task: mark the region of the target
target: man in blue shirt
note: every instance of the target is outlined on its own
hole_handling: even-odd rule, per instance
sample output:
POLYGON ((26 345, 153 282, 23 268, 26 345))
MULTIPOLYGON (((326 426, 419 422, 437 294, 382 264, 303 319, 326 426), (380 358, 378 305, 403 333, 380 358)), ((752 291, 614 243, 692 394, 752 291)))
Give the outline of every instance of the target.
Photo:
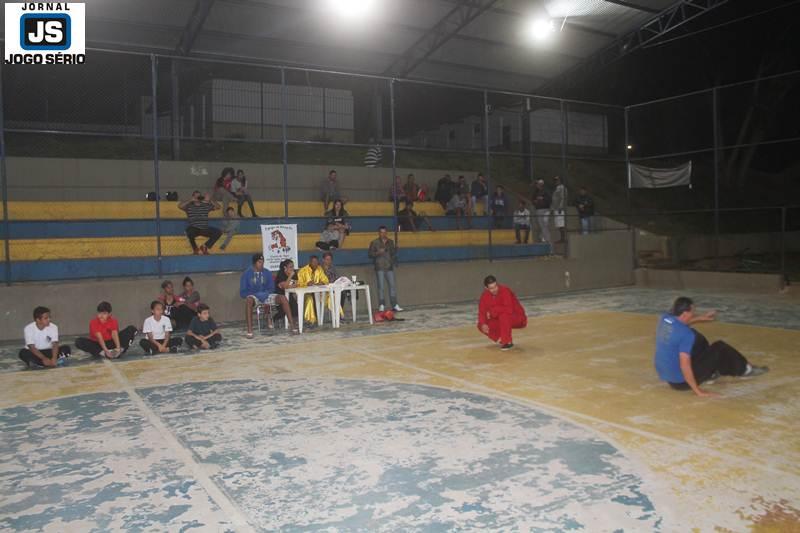
POLYGON ((768 371, 768 367, 751 366, 741 353, 723 341, 717 341, 710 345, 705 337, 690 326, 697 323, 714 321, 716 314, 715 310, 701 315, 696 315, 693 301, 687 297, 679 297, 675 301, 669 313, 663 314, 659 320, 656 337, 655 366, 660 379, 669 383, 672 388, 679 390, 691 390, 700 397, 716 396, 716 394, 701 390, 698 385, 722 375, 749 377, 759 375, 768 371))
MULTIPOLYGON (((247 338, 253 338, 252 317, 254 306, 268 305, 270 308, 276 306, 276 298, 274 281, 271 272, 264 268, 264 258, 263 254, 259 253, 252 257, 252 266, 247 269, 242 275, 240 279, 240 297, 246 299, 246 312, 247 338)), ((267 311, 267 323, 269 328, 272 328, 272 319, 271 312, 267 311)))

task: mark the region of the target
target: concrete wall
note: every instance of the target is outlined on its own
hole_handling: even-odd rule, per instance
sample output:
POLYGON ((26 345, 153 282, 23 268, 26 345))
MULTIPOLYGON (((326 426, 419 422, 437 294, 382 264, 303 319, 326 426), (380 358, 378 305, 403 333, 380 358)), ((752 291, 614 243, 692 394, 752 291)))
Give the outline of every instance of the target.
MULTIPOLYGON (((578 236, 570 241, 574 256, 567 259, 558 257, 548 258, 438 263, 422 263, 403 265, 397 271, 400 304, 406 306, 475 300, 480 295, 482 279, 490 273, 511 286, 522 296, 633 284, 630 236, 625 232, 610 232, 605 234, 578 236), (566 272, 570 273, 568 286, 566 272)), ((32 308, 39 304, 52 308, 54 319, 64 335, 83 334, 98 302, 106 299, 113 304, 115 313, 122 323, 139 325, 148 314, 149 304, 159 293, 160 280, 152 278, 119 280, 91 280, 72 282, 18 285, 0 288, 0 301, 4 302, 5 319, 0 322, 0 340, 18 339, 25 324, 31 321, 32 308)), ((192 276, 203 300, 210 305, 216 319, 222 321, 243 320, 243 304, 238 295, 239 272, 192 276)), ((368 266, 342 268, 343 274, 356 275, 373 286, 373 300, 377 300, 374 271, 368 266)), ((182 279, 175 277, 172 281, 178 285, 182 279)))
POLYGON ((783 244, 787 252, 800 252, 800 232, 788 232, 782 237, 780 232, 743 234, 722 234, 719 239, 718 248, 713 235, 662 236, 644 231, 636 231, 636 248, 639 253, 651 254, 655 257, 669 259, 675 263, 698 260, 711 257, 733 257, 745 251, 749 254, 772 253, 779 253, 782 245, 782 238, 786 240, 783 244))
POLYGON ((661 288, 694 290, 698 289, 766 293, 771 294, 783 288, 783 281, 780 274, 739 273, 672 270, 649 269, 635 269, 636 286, 652 288, 661 288))
MULTIPOLYGON (((9 199, 23 201, 118 200, 142 200, 146 193, 154 190, 154 170, 152 161, 87 159, 8 157, 7 172, 9 183, 9 199)), ((184 161, 161 161, 159 171, 162 191, 178 191, 182 199, 188 197, 194 189, 210 190, 223 167, 243 168, 248 176, 251 193, 256 200, 283 200, 283 165, 232 162, 184 161)), ((335 167, 338 173, 343 194, 351 200, 364 201, 387 201, 392 181, 391 168, 335 167)), ((290 201, 309 201, 319 199, 321 182, 332 168, 326 165, 295 165, 289 165, 290 201)), ((453 177, 463 173, 471 182, 476 175, 459 171, 416 169, 399 167, 396 172, 404 178, 407 174, 414 173, 419 184, 426 183, 434 190, 437 180, 449 172, 453 177)))

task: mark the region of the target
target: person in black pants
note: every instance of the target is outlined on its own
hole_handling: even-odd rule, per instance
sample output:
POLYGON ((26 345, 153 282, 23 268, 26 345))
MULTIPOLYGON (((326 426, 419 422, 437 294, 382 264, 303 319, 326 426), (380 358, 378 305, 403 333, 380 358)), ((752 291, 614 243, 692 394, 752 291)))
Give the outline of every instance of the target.
POLYGON ((112 307, 110 303, 105 301, 98 304, 96 317, 89 322, 89 338, 84 337, 76 339, 75 347, 96 357, 102 354, 107 358, 112 359, 119 357, 128 350, 138 332, 134 326, 129 326, 121 331, 115 317, 111 315, 112 307))
POLYGON ((27 325, 24 329, 24 337, 25 347, 18 354, 20 359, 25 363, 28 368, 57 367, 59 357, 66 357, 70 355, 71 351, 69 346, 59 344, 59 336, 58 327, 50 321, 50 309, 40 306, 34 309, 33 314, 34 321, 27 325))
POLYGON ((690 326, 697 323, 715 321, 716 312, 712 311, 702 314, 695 314, 694 302, 688 297, 679 297, 675 301, 670 311, 660 316, 656 337, 655 365, 660 378, 676 390, 691 390, 701 397, 716 396, 699 388, 700 384, 713 380, 722 375, 744 377, 756 376, 766 373, 770 368, 751 365, 743 355, 724 341, 717 341, 709 344, 707 338, 690 326))
POLYGON ((208 213, 214 210, 220 209, 220 204, 211 200, 210 195, 202 196, 199 191, 194 191, 192 195, 192 199, 178 204, 178 208, 186 212, 189 224, 185 231, 188 238, 194 254, 197 255, 201 254, 208 255, 209 251, 221 236, 222 232, 220 229, 209 226, 208 213), (198 247, 195 239, 199 236, 209 237, 205 244, 198 247))
POLYGON ((210 309, 208 305, 202 303, 198 305, 198 313, 196 317, 192 319, 185 340, 187 345, 193 349, 216 349, 221 341, 222 337, 216 324, 210 316, 210 309))

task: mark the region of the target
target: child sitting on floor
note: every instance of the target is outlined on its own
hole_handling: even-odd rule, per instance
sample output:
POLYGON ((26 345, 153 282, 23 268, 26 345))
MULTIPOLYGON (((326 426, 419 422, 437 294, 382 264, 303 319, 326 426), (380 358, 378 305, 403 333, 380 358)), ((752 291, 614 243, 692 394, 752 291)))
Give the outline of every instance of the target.
POLYGON ((202 303, 198 305, 198 315, 193 318, 186 335, 186 343, 193 349, 216 349, 221 341, 222 337, 216 324, 210 316, 210 309, 208 305, 202 303))

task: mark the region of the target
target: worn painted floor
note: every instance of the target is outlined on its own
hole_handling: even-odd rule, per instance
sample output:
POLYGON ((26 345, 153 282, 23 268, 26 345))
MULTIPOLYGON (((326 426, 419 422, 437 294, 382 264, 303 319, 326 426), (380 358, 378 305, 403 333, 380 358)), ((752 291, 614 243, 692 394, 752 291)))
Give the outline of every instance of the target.
POLYGON ((800 312, 796 301, 781 297, 703 293, 693 294, 700 305, 721 310, 720 322, 701 327, 710 338, 726 338, 755 362, 771 366, 772 372, 756 379, 723 379, 708 387, 723 398, 701 399, 665 388, 654 376, 651 359, 655 316, 676 294, 670 291, 619 289, 526 300, 530 326, 514 336, 519 349, 504 354, 476 333, 472 305, 431 306, 402 313, 407 321, 373 326, 354 324, 335 332, 325 328, 296 339, 280 331, 247 342, 236 327, 228 327, 226 345, 217 352, 148 358, 134 354, 113 363, 75 357, 65 369, 23 371, 7 346, 0 360, 0 529, 59 531, 235 531, 272 530, 445 531, 458 530, 800 531, 800 401, 800 312))

